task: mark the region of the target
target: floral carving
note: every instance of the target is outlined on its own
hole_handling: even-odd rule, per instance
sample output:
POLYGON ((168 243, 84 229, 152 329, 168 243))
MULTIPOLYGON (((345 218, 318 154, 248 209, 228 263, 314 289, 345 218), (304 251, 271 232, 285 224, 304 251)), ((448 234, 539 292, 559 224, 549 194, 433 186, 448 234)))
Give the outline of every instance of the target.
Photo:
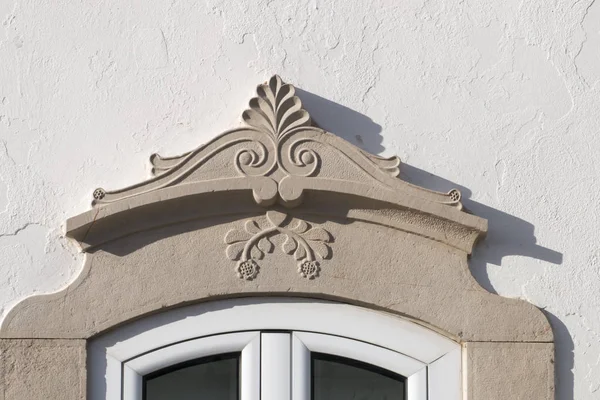
POLYGON ((281 235, 281 250, 285 253, 293 256, 298 263, 298 271, 301 276, 308 279, 315 279, 320 273, 320 263, 316 260, 317 255, 321 260, 330 258, 332 253, 330 245, 332 238, 330 233, 321 227, 313 227, 305 221, 288 217, 286 214, 275 211, 267 211, 266 216, 266 223, 261 224, 255 219, 246 220, 243 230, 233 229, 228 231, 225 237, 226 249, 226 254, 229 259, 237 261, 236 272, 240 278, 250 280, 255 279, 259 271, 258 261, 263 259, 266 253, 272 253, 275 249, 273 238, 281 235))
POLYGON ((243 120, 247 124, 260 130, 267 131, 270 135, 277 139, 293 129, 303 126, 311 126, 311 119, 309 113, 302 109, 302 105, 300 100, 295 94, 295 89, 292 85, 284 83, 278 75, 274 75, 268 82, 257 87, 257 97, 252 98, 249 103, 250 109, 245 110, 242 115, 243 120))
POLYGON ((93 194, 93 198, 96 200, 101 200, 105 197, 106 193, 106 191, 105 190, 101 188, 98 188, 94 190, 93 194))
POLYGON ((254 279, 257 275, 259 271, 259 267, 257 263, 253 260, 248 260, 238 263, 236 269, 239 277, 243 279, 250 280, 254 279))
POLYGON ((460 191, 456 189, 453 189, 448 192, 449 199, 450 197, 451 202, 455 203, 459 203, 461 199, 461 193, 460 191))
POLYGON ((314 261, 303 261, 299 266, 298 271, 301 275, 302 276, 309 279, 313 279, 318 276, 320 269, 318 262, 314 261))

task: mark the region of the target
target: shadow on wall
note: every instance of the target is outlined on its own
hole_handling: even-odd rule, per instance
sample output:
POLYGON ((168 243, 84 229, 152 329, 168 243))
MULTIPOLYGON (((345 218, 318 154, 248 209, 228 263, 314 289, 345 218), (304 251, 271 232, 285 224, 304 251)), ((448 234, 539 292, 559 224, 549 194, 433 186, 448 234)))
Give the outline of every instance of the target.
POLYGON ((497 293, 491 284, 486 269, 486 264, 500 265, 504 256, 524 256, 556 264, 562 264, 563 258, 562 253, 537 245, 534 233, 534 226, 527 221, 479 203, 470 200, 471 190, 407 164, 401 164, 401 179, 416 185, 437 191, 446 192, 454 188, 458 189, 462 194, 462 201, 465 208, 468 212, 487 219, 489 224, 488 233, 484 241, 478 245, 470 261, 470 266, 472 274, 485 289, 492 293, 497 293))
MULTIPOLYGON (((455 188, 461 191, 465 209, 474 214, 488 220, 489 227, 487 236, 483 242, 479 244, 469 263, 471 272, 480 285, 490 292, 497 294, 489 279, 486 265, 491 264, 500 266, 504 257, 513 255, 528 257, 560 265, 563 261, 562 253, 538 245, 534 233, 534 226, 527 221, 469 199, 472 191, 455 183, 404 163, 400 165, 401 179, 428 189, 446 192, 455 188)), ((355 111, 303 90, 297 88, 297 95, 302 100, 304 108, 308 111, 316 124, 321 128, 337 135, 373 154, 377 154, 383 151, 381 131, 382 127, 367 117, 355 111)), ((556 316, 544 310, 545 314, 551 323, 555 337, 556 399, 565 400, 573 400, 574 380, 572 369, 574 364, 573 341, 567 328, 556 316)))
POLYGON ((553 330, 555 342, 555 356, 556 378, 556 391, 555 400, 574 400, 574 376, 573 372, 574 362, 574 343, 568 329, 560 319, 550 312, 543 310, 551 325, 553 330))
POLYGON ((296 95, 301 99, 303 106, 310 114, 314 124, 322 129, 336 134, 351 143, 374 154, 377 154, 385 150, 382 144, 383 139, 381 135, 382 127, 374 122, 370 118, 344 106, 303 90, 296 88, 296 95))
MULTIPOLYGON (((471 191, 466 188, 417 168, 406 164, 401 164, 401 178, 411 183, 431 189, 446 192, 453 188, 459 189, 463 196, 463 205, 467 211, 488 220, 488 233, 483 242, 478 244, 469 262, 470 271, 480 285, 490 292, 497 294, 489 279, 486 265, 491 264, 501 266, 503 257, 514 255, 528 257, 560 265, 563 261, 563 254, 536 244, 534 233, 534 226, 527 221, 479 203, 470 200, 471 191)), ((574 400, 574 376, 572 370, 574 366, 574 344, 568 329, 560 319, 546 310, 542 310, 548 319, 553 329, 555 344, 556 400, 574 400)))

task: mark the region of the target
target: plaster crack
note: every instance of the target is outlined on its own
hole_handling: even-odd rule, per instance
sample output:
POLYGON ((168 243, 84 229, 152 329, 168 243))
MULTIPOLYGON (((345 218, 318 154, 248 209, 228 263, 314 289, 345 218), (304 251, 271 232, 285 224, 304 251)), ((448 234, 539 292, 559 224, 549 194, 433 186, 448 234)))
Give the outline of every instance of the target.
POLYGON ((23 231, 24 231, 30 227, 41 227, 47 229, 47 228, 42 225, 38 223, 28 222, 23 225, 12 232, 10 233, 0 233, 0 238, 11 237, 17 236, 23 231))
MULTIPOLYGON (((579 24, 584 36, 582 40, 576 53, 573 58, 573 62, 576 74, 580 76, 578 61, 581 61, 580 58, 584 49, 588 43, 589 38, 589 34, 588 29, 584 26, 587 18, 588 18, 591 8, 596 4, 596 0, 592 0, 585 8, 582 15, 579 24)), ((573 8, 582 1, 579 0, 573 4, 571 8, 573 8)))
POLYGON ((9 151, 6 141, 0 140, 0 142, 2 145, 4 149, 4 152, 7 158, 11 161, 12 165, 16 165, 17 164, 16 160, 12 157, 9 151))
POLYGON ((162 38, 162 43, 163 45, 166 62, 167 65, 169 62, 169 54, 168 43, 163 30, 159 28, 160 33, 162 38))

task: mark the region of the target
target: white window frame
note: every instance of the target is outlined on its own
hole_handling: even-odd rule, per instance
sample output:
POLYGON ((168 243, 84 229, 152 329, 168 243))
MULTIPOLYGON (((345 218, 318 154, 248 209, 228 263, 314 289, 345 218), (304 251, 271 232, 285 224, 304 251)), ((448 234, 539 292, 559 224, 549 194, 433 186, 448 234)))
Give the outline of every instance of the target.
POLYGON ((293 369, 292 379, 293 383, 292 400, 310 400, 311 387, 310 352, 317 352, 353 359, 385 369, 405 377, 408 390, 407 395, 407 400, 427 400, 427 364, 416 360, 403 354, 363 342, 345 338, 308 332, 293 332, 292 336, 293 360, 292 371, 293 369))
POLYGON ((91 400, 141 399, 142 376, 152 371, 188 360, 223 353, 241 351, 242 373, 257 375, 241 377, 243 400, 282 400, 281 393, 292 393, 292 400, 308 400, 310 395, 309 379, 299 379, 310 374, 310 351, 326 353, 355 359, 379 366, 407 377, 408 400, 459 400, 461 396, 461 345, 427 328, 393 315, 349 305, 318 300, 268 297, 224 300, 190 306, 151 316, 131 323, 91 341, 88 347, 89 367, 89 395, 91 400), (264 387, 261 399, 260 370, 264 381, 267 371, 296 377, 281 381, 282 385, 272 393, 264 387), (287 345, 291 359, 267 359, 268 347, 281 349, 287 345), (274 330, 290 333, 264 332, 274 330))
MULTIPOLYGON (((143 377, 153 372, 191 360, 222 354, 237 352, 241 352, 240 381, 240 390, 244 395, 242 400, 260 400, 260 351, 261 343, 260 332, 241 332, 205 337, 187 341, 170 346, 164 347, 123 363, 122 384, 123 390, 122 399, 127 400, 143 400, 143 377)), ((118 393, 113 393, 107 398, 114 399, 120 398, 118 393)))

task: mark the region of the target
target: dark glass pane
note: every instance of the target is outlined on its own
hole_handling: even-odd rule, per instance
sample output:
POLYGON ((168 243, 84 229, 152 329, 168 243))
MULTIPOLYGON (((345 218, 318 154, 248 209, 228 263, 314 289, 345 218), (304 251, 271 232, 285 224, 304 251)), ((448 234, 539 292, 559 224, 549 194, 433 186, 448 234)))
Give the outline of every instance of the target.
POLYGON ((199 359, 172 367, 147 376, 144 380, 144 400, 239 400, 239 354, 199 359))
POLYGON ((313 353, 312 358, 312 400, 405 400, 405 378, 401 376, 368 364, 361 363, 353 360, 323 354, 313 353))

